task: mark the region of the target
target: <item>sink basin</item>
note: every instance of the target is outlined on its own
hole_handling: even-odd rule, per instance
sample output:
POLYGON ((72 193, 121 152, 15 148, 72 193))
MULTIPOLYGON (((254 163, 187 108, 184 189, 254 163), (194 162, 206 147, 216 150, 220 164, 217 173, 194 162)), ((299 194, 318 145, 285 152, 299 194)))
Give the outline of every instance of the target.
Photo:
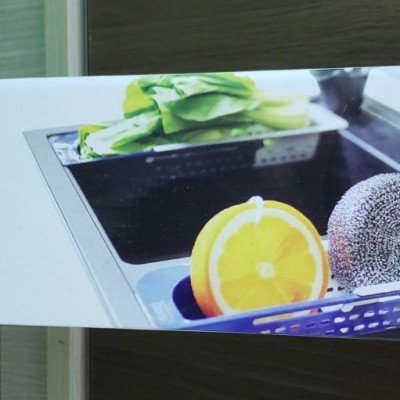
MULTIPOLYGON (((138 285, 149 274, 161 273, 170 267, 177 266, 176 285, 186 280, 190 264, 190 252, 197 234, 205 223, 215 214, 226 207, 246 201, 253 196, 285 202, 300 210, 314 223, 322 237, 326 234, 328 219, 336 203, 349 188, 360 181, 380 173, 400 171, 400 166, 395 162, 385 162, 385 158, 347 130, 332 130, 323 134, 305 133, 298 137, 291 136, 245 141, 238 143, 226 143, 164 151, 157 154, 138 154, 63 165, 53 148, 54 138, 62 134, 76 134, 76 127, 43 131, 27 132, 26 137, 46 181, 71 232, 90 275, 116 327, 138 327, 138 321, 144 321, 142 327, 155 326, 149 315, 149 307, 138 292, 138 285)), ((172 298, 175 290, 172 286, 166 295, 172 298)))
MULTIPOLYGON (((342 194, 354 184, 379 172, 389 172, 393 170, 337 133, 321 135, 314 155, 308 160, 299 161, 289 156, 277 164, 253 165, 256 154, 262 147, 262 143, 230 144, 207 149, 189 150, 177 153, 169 152, 157 157, 126 157, 98 162, 71 165, 67 167, 86 198, 121 260, 134 265, 189 256, 197 234, 210 218, 224 208, 246 201, 256 194, 267 199, 282 201, 297 208, 312 220, 321 235, 325 235, 329 216, 342 194)), ((291 143, 291 138, 284 138, 279 141, 291 143)), ((304 143, 310 138, 302 137, 304 143)))

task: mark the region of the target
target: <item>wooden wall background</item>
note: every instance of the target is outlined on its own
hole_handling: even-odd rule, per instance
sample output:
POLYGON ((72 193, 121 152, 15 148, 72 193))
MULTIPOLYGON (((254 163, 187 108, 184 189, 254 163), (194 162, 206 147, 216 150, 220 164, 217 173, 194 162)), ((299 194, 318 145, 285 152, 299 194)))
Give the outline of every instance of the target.
MULTIPOLYGON (((88 72, 92 75, 272 69, 400 64, 400 2, 396 0, 337 0, 333 1, 263 0, 113 0, 89 0, 88 72)), ((244 399, 337 400, 400 399, 400 342, 344 340, 173 332, 146 332, 122 330, 91 330, 91 400, 116 399, 212 399, 219 400, 244 399)))
POLYGON ((251 335, 181 332, 146 332, 122 330, 91 330, 91 400, 119 399, 162 400, 270 400, 398 400, 400 396, 400 342, 282 337, 262 335, 251 335))
POLYGON ((399 35, 400 2, 396 0, 337 0, 333 1, 315 0, 148 0, 116 0, 112 2, 105 0, 89 0, 89 74, 115 74, 249 70, 320 67, 379 65, 400 64, 400 48, 399 35))

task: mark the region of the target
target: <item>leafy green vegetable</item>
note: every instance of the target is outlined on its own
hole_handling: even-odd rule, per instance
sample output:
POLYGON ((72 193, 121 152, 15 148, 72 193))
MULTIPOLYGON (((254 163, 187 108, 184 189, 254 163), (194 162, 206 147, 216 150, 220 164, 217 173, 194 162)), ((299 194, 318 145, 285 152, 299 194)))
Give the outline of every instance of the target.
POLYGON ((87 124, 82 126, 81 126, 78 132, 80 141, 79 142, 81 148, 86 146, 85 145, 86 139, 89 135, 104 129, 108 128, 110 125, 106 124, 97 125, 93 124, 87 124))
POLYGON ((261 129, 264 133, 266 128, 259 126, 258 128, 258 132, 255 125, 247 125, 239 126, 236 125, 232 126, 228 126, 211 128, 207 128, 197 129, 181 133, 178 133, 173 136, 174 143, 201 144, 207 143, 211 143, 215 141, 226 140, 232 138, 236 138, 254 135, 254 134, 259 133, 261 129))
MULTIPOLYGON (((86 135, 83 140, 84 142, 83 147, 81 144, 81 151, 84 156, 90 158, 94 155, 102 156, 109 155, 120 154, 122 149, 123 149, 130 145, 134 148, 133 144, 138 140, 142 138, 150 135, 156 131, 159 125, 160 118, 160 114, 154 111, 150 111, 145 113, 139 114, 120 123, 104 129, 97 131, 92 134, 86 135)), ((81 142, 83 135, 81 135, 81 142)), ((126 153, 126 151, 121 152, 126 153)))
POLYGON ((150 75, 137 78, 127 86, 123 106, 124 120, 114 125, 83 125, 79 131, 81 153, 83 157, 90 158, 152 150, 156 146, 178 143, 186 143, 190 144, 207 143, 280 130, 303 128, 309 124, 308 113, 308 99, 297 97, 271 97, 259 90, 249 77, 240 77, 232 73, 205 74, 150 75))
POLYGON ((273 106, 269 107, 264 105, 244 114, 248 119, 275 129, 276 130, 287 130, 303 128, 309 125, 310 123, 308 115, 308 102, 304 99, 298 99, 295 101, 279 106, 273 106))
POLYGON ((123 111, 126 118, 130 118, 137 114, 146 110, 149 110, 155 107, 155 103, 153 99, 145 94, 140 87, 137 82, 133 82, 126 88, 126 95, 125 99, 123 103, 123 111))
POLYGON ((233 74, 225 73, 219 74, 207 74, 185 75, 175 76, 171 78, 171 82, 177 91, 177 92, 186 97, 208 93, 220 93, 232 96, 243 97, 252 97, 256 89, 254 83, 251 79, 243 77, 238 77, 233 74))
POLYGON ((252 110, 261 104, 259 101, 248 98, 244 98, 232 96, 227 96, 223 94, 215 93, 209 93, 201 96, 198 95, 177 101, 169 105, 169 108, 173 114, 185 120, 191 121, 202 122, 212 120, 228 115, 236 114, 240 112, 252 110))

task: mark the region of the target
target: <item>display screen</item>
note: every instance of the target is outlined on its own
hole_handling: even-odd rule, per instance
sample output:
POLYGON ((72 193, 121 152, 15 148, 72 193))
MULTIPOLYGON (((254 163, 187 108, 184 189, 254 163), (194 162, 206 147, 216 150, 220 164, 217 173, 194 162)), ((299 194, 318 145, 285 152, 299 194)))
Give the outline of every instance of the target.
POLYGON ((326 70, 272 71, 147 75, 132 77, 119 94, 120 119, 102 122, 100 111, 96 123, 92 121, 48 135, 48 141, 58 168, 67 182, 57 184, 62 202, 69 184, 75 206, 66 208, 68 226, 74 226, 78 244, 93 273, 122 274, 148 323, 158 328, 326 336, 356 336, 385 331, 400 325, 399 295, 400 291, 400 115, 398 68, 339 68, 326 70))

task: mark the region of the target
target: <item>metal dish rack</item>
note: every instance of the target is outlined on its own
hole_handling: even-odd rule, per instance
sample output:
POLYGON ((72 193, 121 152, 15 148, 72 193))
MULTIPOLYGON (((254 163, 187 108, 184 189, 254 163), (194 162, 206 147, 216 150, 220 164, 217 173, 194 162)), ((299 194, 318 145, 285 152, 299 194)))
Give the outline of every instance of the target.
POLYGON ((231 315, 206 318, 197 307, 191 291, 188 264, 153 271, 143 276, 137 285, 136 292, 139 300, 147 316, 154 328, 173 330, 185 330, 250 333, 320 336, 350 337, 380 332, 400 326, 400 284, 396 283, 361 289, 358 293, 346 294, 340 289, 333 278, 324 299, 263 309, 231 315), (294 317, 284 317, 296 313, 294 317))

